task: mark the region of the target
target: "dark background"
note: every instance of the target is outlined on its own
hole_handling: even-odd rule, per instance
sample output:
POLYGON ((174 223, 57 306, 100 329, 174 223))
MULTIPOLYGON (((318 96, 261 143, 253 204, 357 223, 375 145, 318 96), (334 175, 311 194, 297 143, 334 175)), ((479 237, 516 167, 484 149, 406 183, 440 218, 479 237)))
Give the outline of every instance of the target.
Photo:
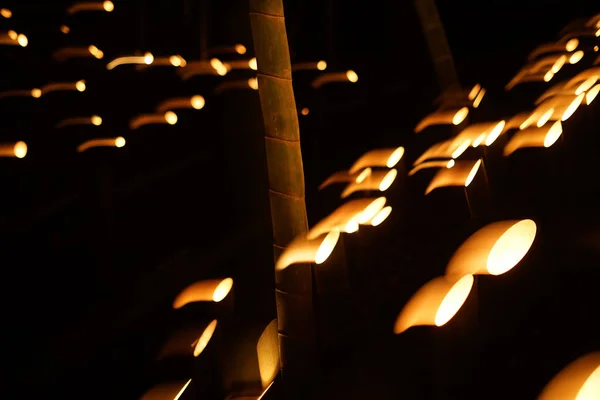
MULTIPOLYGON (((127 65, 107 72, 105 63, 121 55, 150 51, 156 56, 179 54, 189 61, 200 57, 200 38, 204 34, 209 47, 242 43, 249 49, 243 59, 253 56, 247 1, 206 1, 207 28, 200 29, 202 3, 195 1, 115 1, 115 11, 66 16, 67 1, 2 1, 14 17, 0 20, 1 30, 14 29, 29 36, 29 47, 1 47, 2 78, 0 90, 32 89, 48 82, 86 80, 87 91, 53 93, 45 97, 0 99, 1 141, 26 140, 30 151, 25 159, 0 159, 1 199, 2 308, 6 366, 17 398, 137 398, 150 383, 153 355, 168 329, 164 323, 172 299, 181 288, 200 278, 233 276, 235 280, 235 318, 242 322, 275 318, 269 220, 260 106, 257 91, 234 91, 215 96, 213 87, 222 80, 250 78, 253 71, 233 71, 224 78, 200 76, 183 82, 172 68, 152 68, 138 73, 127 65), (207 105, 200 111, 180 111, 177 126, 149 126, 130 132, 126 124, 133 115, 151 111, 162 99, 202 93, 207 105), (91 44, 103 50, 106 57, 55 63, 50 54, 62 46, 91 44), (121 136, 128 141, 123 149, 95 149, 78 155, 74 147, 88 138, 121 136), (101 114, 104 125, 53 129, 65 117, 101 114), (67 36, 58 31, 61 23, 72 28, 67 36)), ((533 217, 541 229, 536 244, 520 269, 493 280, 481 278, 477 324, 464 316, 436 331, 420 328, 392 338, 390 324, 406 298, 427 280, 441 274, 452 251, 484 221, 450 211, 464 206, 459 197, 427 200, 413 190, 408 214, 397 213, 377 232, 365 232, 345 243, 356 272, 350 277, 359 321, 354 321, 353 351, 344 351, 326 366, 320 393, 347 398, 534 398, 553 375, 574 358, 598 348, 597 284, 600 247, 594 143, 598 145, 598 121, 588 109, 568 126, 580 140, 566 140, 547 153, 532 152, 505 162, 490 179, 498 208, 487 219, 533 217)), ((414 125, 432 109, 431 102, 440 93, 412 2, 284 1, 292 62, 327 60, 329 71, 353 69, 360 75, 357 84, 333 84, 314 91, 309 85, 317 72, 299 72, 294 75, 297 106, 310 108, 309 116, 300 116, 309 218, 312 223, 332 211, 327 193, 317 193, 317 185, 334 171, 345 169, 363 152, 378 147, 412 145, 414 125)), ((439 2, 439 9, 464 87, 480 82, 490 91, 474 121, 509 116, 529 93, 542 88, 532 85, 510 97, 501 90, 536 45, 557 39, 558 31, 573 19, 598 12, 588 1, 523 1, 439 2)))

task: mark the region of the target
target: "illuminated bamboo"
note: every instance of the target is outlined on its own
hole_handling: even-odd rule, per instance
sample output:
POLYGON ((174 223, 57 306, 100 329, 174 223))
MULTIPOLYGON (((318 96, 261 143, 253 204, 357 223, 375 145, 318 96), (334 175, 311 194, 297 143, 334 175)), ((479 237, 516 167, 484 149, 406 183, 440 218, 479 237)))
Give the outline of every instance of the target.
POLYGON ((28 38, 24 34, 20 34, 12 30, 5 32, 0 32, 0 45, 18 45, 25 48, 28 44, 28 38))
POLYGON ((242 44, 237 44, 230 46, 219 46, 213 47, 207 50, 207 56, 211 56, 219 54, 236 54, 243 55, 247 53, 247 48, 242 44))
POLYGON ((562 133, 562 126, 560 121, 556 121, 553 125, 546 125, 540 128, 536 127, 528 128, 523 130, 517 131, 506 145, 504 149, 504 156, 508 156, 520 149, 531 147, 550 147, 556 142, 562 133))
POLYGON ((64 119, 58 122, 55 126, 57 129, 75 125, 89 125, 100 126, 102 123, 102 118, 97 115, 93 115, 90 117, 73 117, 64 119))
POLYGON ((481 99, 485 94, 485 90, 480 84, 476 84, 470 89, 457 89, 456 87, 448 89, 435 99, 434 104, 444 108, 459 107, 473 105, 474 101, 479 97, 481 99))
MULTIPOLYGON (((52 92, 61 91, 73 91, 84 92, 86 89, 86 85, 84 79, 76 82, 63 82, 49 83, 45 85, 40 88, 41 92, 41 95, 45 95, 52 92)), ((32 95, 35 94, 32 90, 32 95)))
POLYGON ((339 239, 340 235, 340 231, 333 231, 311 240, 304 233, 292 241, 282 252, 276 263, 276 270, 282 270, 294 264, 303 264, 308 263, 321 264, 326 261, 333 251, 339 239))
POLYGON ((245 69, 257 70, 257 63, 256 58, 253 58, 249 60, 238 60, 228 61, 223 64, 228 68, 228 70, 240 69, 244 70, 245 69))
POLYGON ((436 159, 446 159, 450 158, 455 159, 459 158, 471 145, 471 139, 465 138, 460 140, 452 139, 434 144, 428 149, 418 158, 414 161, 413 166, 416 166, 427 160, 436 159))
POLYGON ((11 90, 3 92, 0 92, 0 99, 4 98, 13 97, 30 97, 37 98, 41 97, 41 93, 42 94, 40 89, 35 89, 29 90, 25 89, 23 90, 11 90))
POLYGON ((425 195, 427 195, 436 189, 446 187, 451 187, 455 186, 460 187, 468 187, 476 175, 481 165, 482 161, 483 160, 479 159, 475 161, 468 160, 462 161, 456 161, 453 167, 439 170, 430 183, 425 192, 425 195))
POLYGON ((181 109, 193 109, 198 110, 202 109, 205 105, 205 100, 203 96, 199 95, 195 95, 191 97, 186 97, 174 98, 168 99, 160 103, 156 108, 156 113, 164 113, 170 110, 181 109))
POLYGON ((123 137, 115 137, 117 138, 96 139, 92 139, 87 141, 83 143, 77 147, 77 152, 83 152, 91 148, 98 147, 111 147, 120 148, 125 146, 126 142, 123 137))
POLYGON ((553 55, 546 56, 537 60, 531 65, 528 66, 528 74, 548 73, 546 72, 550 70, 555 74, 560 71, 560 70, 568 60, 567 56, 563 54, 555 54, 553 55))
POLYGON ((278 326, 276 318, 268 324, 261 334, 256 345, 257 358, 262 387, 264 391, 263 394, 270 388, 279 371, 280 358, 278 334, 278 326))
POLYGON ((503 132, 506 122, 503 120, 496 122, 487 122, 472 124, 461 131, 455 138, 450 148, 456 149, 460 147, 464 142, 468 141, 472 147, 478 147, 479 145, 488 146, 492 145, 494 142, 500 135, 503 132))
POLYGON ((70 32, 70 28, 66 25, 61 25, 60 27, 60 31, 64 34, 68 34, 70 32))
POLYGON ((590 68, 583 71, 579 73, 565 83, 564 88, 568 89, 578 87, 581 83, 586 81, 591 78, 600 79, 600 67, 593 67, 595 68, 590 68))
POLYGON ((204 280, 193 283, 181 291, 175 299, 172 305, 173 309, 180 309, 188 304, 198 302, 213 302, 217 303, 222 301, 231 291, 234 282, 232 278, 204 280))
POLYGON ((505 89, 508 91, 515 87, 516 85, 529 82, 549 82, 554 76, 553 70, 549 70, 544 72, 531 74, 525 73, 514 78, 506 85, 505 89))
POLYGON ((146 392, 139 400, 179 400, 190 384, 192 380, 191 378, 187 381, 180 381, 174 382, 162 383, 153 387, 146 392))
POLYGON ((586 105, 591 105, 591 104, 596 98, 600 92, 600 84, 598 84, 586 92, 585 97, 585 101, 586 105))
POLYGON ((87 11, 95 11, 112 12, 114 9, 114 4, 110 1, 97 1, 93 2, 78 2, 73 4, 67 8, 67 14, 72 15, 80 12, 87 11))
POLYGON ((592 400, 600 398, 600 352, 593 352, 579 358, 568 365, 562 370, 547 384, 538 398, 538 400, 592 400))
POLYGON ((600 28, 600 13, 597 14, 587 20, 585 24, 585 27, 591 28, 595 27, 596 28, 600 28))
POLYGON ((554 53, 571 52, 575 50, 579 45, 579 41, 577 38, 569 39, 566 43, 549 43, 541 45, 535 48, 528 56, 528 60, 531 61, 545 54, 550 53, 554 53))
POLYGON ((431 161, 426 161, 419 164, 409 171, 408 176, 413 176, 417 172, 423 169, 434 168, 452 168, 455 164, 454 158, 449 160, 431 161))
POLYGON ((199 75, 212 75, 225 76, 229 70, 226 65, 219 60, 214 58, 209 61, 205 60, 199 60, 191 61, 187 62, 186 67, 178 69, 178 73, 184 81, 191 78, 191 77, 199 75))
POLYGON ((467 116, 469 112, 468 107, 463 107, 459 109, 444 110, 440 109, 428 115, 423 119, 419 122, 415 128, 415 133, 419 133, 425 129, 430 126, 437 125, 458 125, 464 121, 467 116))
POLYGON ((346 202, 311 228, 307 236, 310 241, 316 239, 320 236, 335 231, 349 233, 353 233, 359 230, 359 225, 368 223, 385 205, 386 201, 386 197, 380 197, 375 199, 371 198, 357 199, 346 202))
POLYGON ((566 33, 560 40, 561 42, 570 40, 574 38, 589 37, 599 37, 600 35, 600 34, 597 29, 588 29, 584 30, 579 30, 566 33))
POLYGON ((338 183, 342 183, 355 182, 360 183, 373 173, 371 168, 365 168, 364 170, 351 174, 347 171, 339 171, 333 174, 329 177, 319 186, 319 190, 321 190, 328 186, 332 184, 338 183))
POLYGON ((460 277, 467 275, 501 275, 512 269, 523 259, 530 249, 536 237, 537 227, 534 221, 527 219, 525 220, 510 220, 495 222, 484 227, 472 235, 455 251, 446 268, 446 275, 460 277))
POLYGON ((570 55, 568 61, 571 64, 575 64, 579 62, 583 57, 584 56, 584 52, 582 50, 578 50, 570 55))
POLYGON ((323 71, 327 68, 327 64, 325 60, 321 60, 317 62, 308 62, 296 63, 292 64, 292 70, 294 71, 311 70, 316 70, 323 71))
POLYGON ((436 278, 428 282, 415 293, 403 308, 396 320, 394 327, 394 333, 399 334, 414 326, 444 326, 458 312, 470 294, 474 281, 473 275, 466 275, 459 278, 445 276, 436 278))
POLYGON ((63 62, 71 58, 90 58, 103 59, 104 53, 95 46, 91 45, 90 46, 64 47, 59 49, 53 53, 53 58, 60 62, 63 62))
POLYGON ((23 158, 26 156, 28 149, 26 143, 22 141, 11 143, 0 143, 0 157, 6 157, 23 158))
POLYGON ((135 70, 139 71, 147 69, 151 67, 160 66, 166 66, 179 68, 179 67, 183 68, 187 65, 187 61, 183 57, 179 55, 173 55, 169 56, 159 57, 154 57, 152 63, 148 64, 144 63, 135 65, 135 70))
POLYGON ((373 171, 368 177, 359 183, 353 182, 347 185, 341 195, 342 199, 346 198, 355 192, 368 191, 377 191, 384 192, 392 185, 398 173, 396 169, 391 169, 389 170, 373 171))
POLYGON ((109 71, 121 65, 136 64, 142 64, 149 65, 154 62, 154 57, 151 53, 147 52, 142 56, 128 56, 120 57, 116 58, 108 63, 106 67, 109 71))
POLYGON ((380 149, 372 150, 364 154, 349 168, 348 173, 350 174, 354 174, 368 167, 378 167, 393 168, 402 158, 405 152, 404 147, 400 146, 401 147, 394 148, 380 149))
POLYGON ((567 80, 556 84, 547 90, 541 95, 536 99, 535 104, 538 105, 547 99, 551 98, 558 95, 574 95, 577 89, 576 85, 570 88, 564 88, 568 84, 567 80))
POLYGON ((218 324, 217 320, 213 320, 208 323, 187 327, 177 332, 170 337, 160 351, 158 356, 158 360, 173 357, 198 357, 204 351, 213 335, 218 324))
POLYGON ((154 114, 141 114, 136 116, 131 119, 129 123, 129 127, 133 130, 145 125, 152 124, 164 124, 175 125, 178 119, 177 115, 171 111, 167 111, 166 113, 154 114))
MULTIPOLYGON (((565 121, 572 116, 579 107, 584 100, 585 96, 585 93, 582 93, 573 99, 565 100, 561 102, 553 104, 553 111, 552 115, 547 119, 550 121, 565 121)), ((560 97, 566 97, 565 95, 560 97)))
POLYGON ((478 108, 486 93, 486 91, 483 87, 479 93, 478 93, 477 97, 473 100, 473 104, 471 105, 475 108, 478 108))
POLYGON ((527 121, 528 126, 533 122, 529 122, 531 115, 536 111, 528 111, 526 112, 522 112, 518 113, 508 120, 504 127, 503 132, 505 132, 511 129, 515 129, 515 128, 519 129, 527 121))
POLYGON ((312 81, 311 85, 315 89, 319 88, 326 84, 337 82, 349 82, 354 83, 358 81, 358 76, 353 70, 349 70, 345 72, 334 72, 326 73, 322 74, 312 81))
POLYGON ((223 82, 216 86, 215 91, 216 94, 221 94, 226 91, 233 90, 243 90, 245 89, 258 90, 258 83, 257 78, 250 78, 248 79, 235 80, 227 81, 223 82))
POLYGON ((0 11, 0 16, 1 16, 6 19, 10 19, 11 18, 13 14, 12 11, 6 8, 1 8, 0 11))

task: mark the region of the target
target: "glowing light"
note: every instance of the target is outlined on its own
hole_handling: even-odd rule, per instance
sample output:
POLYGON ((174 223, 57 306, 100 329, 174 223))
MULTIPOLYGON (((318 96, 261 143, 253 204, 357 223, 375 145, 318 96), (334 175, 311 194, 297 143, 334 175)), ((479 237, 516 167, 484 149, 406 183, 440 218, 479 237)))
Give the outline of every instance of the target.
POLYGON ((258 90, 258 79, 255 77, 248 79, 248 86, 254 90, 258 90))
POLYGON ((446 165, 446 168, 449 169, 455 166, 456 163, 454 159, 451 160, 450 159, 446 165))
POLYGON ((0 10, 0 15, 5 18, 8 19, 12 17, 12 11, 8 9, 4 8, 3 8, 1 9, 0 10))
POLYGON ((579 62, 583 57, 584 56, 584 52, 581 50, 579 50, 575 52, 570 56, 569 61, 570 64, 575 64, 579 62))
POLYGON ((20 46, 25 47, 28 45, 28 38, 23 34, 19 34, 17 37, 17 41, 20 46))
POLYGON ((82 92, 84 92, 86 89, 86 85, 84 80, 80 80, 75 83, 75 87, 77 91, 82 92))
POLYGON ((12 30, 9 30, 7 33, 8 37, 12 40, 16 40, 18 35, 16 31, 12 30))
POLYGON ((553 115, 555 111, 555 109, 551 107, 542 114, 536 123, 537 128, 538 127, 541 127, 545 125, 553 115))
POLYGON ((309 109, 307 108, 302 108, 301 113, 301 114, 305 116, 309 114, 309 109))
POLYGON ((392 207, 390 206, 386 206, 376 214, 370 222, 373 227, 377 226, 384 222, 392 212, 392 207))
POLYGON ((482 161, 479 159, 475 161, 466 160, 464 161, 458 161, 451 167, 438 170, 438 171, 431 181, 424 194, 427 195, 437 188, 457 186, 460 187, 467 187, 471 182, 473 180, 479 169, 482 161))
POLYGON ((457 282, 454 285, 443 299, 439 307, 435 317, 435 325, 439 327, 445 325, 460 309, 468 297, 474 282, 474 279, 472 275, 466 275, 457 282))
POLYGON ((346 71, 346 76, 348 80, 349 81, 353 83, 357 82, 358 80, 358 76, 353 70, 350 70, 346 71))
POLYGON ((579 45, 579 41, 577 38, 573 38, 568 41, 565 46, 566 51, 571 52, 575 50, 578 46, 579 45))
POLYGON ((70 28, 66 25, 61 25, 60 27, 60 31, 64 34, 68 34, 70 32, 70 28))
POLYGON ((315 264, 321 264, 326 261, 333 251, 339 239, 340 233, 338 232, 330 232, 325 238, 319 247, 315 257, 315 264))
POLYGON ((217 320, 212 320, 204 330, 201 335, 197 340, 194 347, 193 354, 194 357, 198 357, 204 350, 208 344, 211 338, 212 337, 217 326, 217 320))
POLYGON ((211 67, 216 71, 218 75, 223 76, 227 75, 228 69, 218 58, 211 58, 210 63, 211 67))
POLYGON ((179 400, 190 383, 191 383, 192 379, 189 379, 187 382, 176 395, 173 400, 179 400))
POLYGON ((540 128, 533 127, 518 131, 514 134, 504 148, 504 156, 508 156, 517 150, 529 147, 546 147, 550 146, 559 138, 562 131, 561 121, 559 120, 549 127, 546 125, 540 128))
POLYGON ((481 90, 475 99, 473 103, 473 107, 476 108, 479 106, 486 92, 485 89, 481 89, 481 90))
POLYGON ((236 44, 235 47, 234 46, 236 52, 241 55, 245 54, 247 50, 245 46, 241 44, 236 44))
POLYGON ((597 46, 596 44, 593 48, 594 53, 595 52, 598 52, 599 48, 598 44, 597 46))
POLYGON ((547 148, 552 146, 558 139, 562 133, 562 125, 560 125, 554 124, 548 132, 545 137, 543 142, 543 146, 547 148))
POLYGON ((114 4, 110 1, 104 1, 103 3, 103 7, 106 12, 112 12, 114 9, 114 4))
POLYGON ((102 119, 101 117, 97 115, 93 115, 91 118, 91 123, 96 126, 100 126, 102 123, 102 119))
POLYGON ((205 105, 205 100, 203 96, 199 95, 194 95, 190 100, 191 105, 194 109, 198 110, 202 109, 205 105))
POLYGON ((95 46, 94 45, 90 45, 88 48, 88 50, 94 57, 98 59, 102 59, 104 55, 104 53, 95 46))
POLYGON ((180 67, 182 64, 182 58, 176 55, 173 55, 169 57, 169 61, 171 64, 172 65, 176 67, 180 67))
POLYGON ((221 301, 227 296, 231 289, 233 285, 233 279, 231 278, 226 278, 221 281, 215 289, 213 293, 213 301, 215 302, 219 302, 221 301))
POLYGON ((360 214, 358 218, 358 224, 365 224, 372 220, 384 207, 386 202, 386 197, 379 197, 367 206, 360 214))
POLYGON ((545 82, 549 82, 554 76, 554 72, 551 70, 550 70, 546 72, 543 78, 543 79, 545 82))
POLYGON ((481 89, 481 86, 478 84, 476 84, 471 90, 468 95, 468 99, 471 101, 473 101, 474 100, 481 89))
POLYGON ((469 139, 465 139, 453 152, 451 156, 452 156, 453 160, 459 157, 466 151, 471 144, 471 142, 469 139))
POLYGON ((458 125, 464 121, 468 114, 469 110, 467 107, 462 107, 464 108, 459 109, 454 115, 452 119, 452 124, 454 125, 458 125))
POLYGON ((327 67, 327 63, 323 60, 322 60, 317 63, 317 69, 321 71, 325 70, 327 67))
MULTIPOLYGON (((258 362, 259 372, 263 389, 269 390, 268 389, 279 372, 280 360, 278 326, 277 320, 275 319, 268 324, 259 337, 256 347, 258 362)), ((264 395, 262 395, 256 400, 259 400, 264 395)))
POLYGON ((35 98, 40 98, 42 94, 42 92, 39 88, 35 88, 31 90, 31 96, 35 98))
POLYGON ((328 233, 323 237, 311 240, 304 236, 297 237, 282 253, 276 263, 276 270, 282 270, 293 264, 312 262, 316 264, 321 264, 326 261, 333 251, 340 237, 340 232, 337 230, 328 233))
POLYGON ((586 104, 589 105, 591 104, 598 95, 600 91, 600 84, 597 84, 587 92, 585 96, 586 104))
POLYGON ((505 273, 518 264, 527 253, 531 247, 536 235, 537 227, 534 221, 530 220, 522 220, 513 225, 499 237, 489 253, 487 260, 486 267, 491 275, 500 275, 505 273))
POLYGON ((177 123, 178 119, 177 115, 173 112, 171 111, 167 111, 164 116, 166 122, 171 125, 175 125, 177 123))
POLYGON ((256 57, 251 58, 248 63, 249 68, 253 70, 257 70, 257 61, 256 57))
POLYGON ((575 95, 579 95, 587 91, 597 82, 598 78, 598 76, 593 76, 587 79, 578 86, 575 91, 575 95))
POLYGON ((211 301, 214 302, 221 302, 230 292, 233 286, 233 278, 226 278, 221 280, 206 280, 195 282, 181 291, 174 301, 172 305, 174 309, 179 309, 190 303, 211 301))
POLYGON ((22 141, 18 141, 14 146, 14 153, 15 157, 22 159, 26 156, 28 149, 26 143, 22 141))
POLYGON ((398 147, 389 157, 386 163, 386 167, 389 168, 393 168, 401 159, 404 154, 404 147, 398 147))
POLYGON ((396 148, 378 149, 372 150, 364 154, 355 161, 348 171, 349 173, 353 174, 367 167, 382 167, 393 168, 400 161, 404 154, 405 149, 401 146, 396 148))
POLYGON ((569 105, 564 112, 561 117, 561 120, 564 121, 571 117, 581 104, 583 102, 585 95, 586 94, 582 93, 576 97, 569 105))
POLYGON ((397 170, 395 169, 391 169, 385 176, 380 183, 379 188, 380 192, 386 191, 393 183, 397 175, 397 170))
POLYGON ((124 147, 126 143, 126 140, 122 137, 117 137, 115 140, 115 147, 120 148, 124 147))
POLYGON ((597 37, 600 37, 600 29, 598 29, 595 33, 596 38, 597 37))
POLYGON ((78 152, 83 152, 91 148, 98 147, 115 147, 119 148, 125 146, 125 139, 122 137, 116 137, 118 138, 96 139, 92 139, 85 142, 78 146, 77 149, 78 152))
POLYGON ((466 180, 465 181, 465 187, 468 187, 476 175, 480 166, 483 160, 479 159, 472 168, 468 175, 466 180))
POLYGON ((502 133, 506 124, 506 121, 502 120, 501 119, 487 135, 485 141, 485 145, 487 146, 491 146, 502 133))
POLYGON ((154 57, 150 52, 146 52, 144 55, 144 62, 146 65, 150 65, 154 61, 154 57))
POLYGON ((567 60, 567 58, 564 54, 563 56, 559 57, 554 63, 551 68, 551 71, 555 74, 559 72, 562 67, 563 67, 567 60))
POLYGON ((372 169, 371 168, 367 168, 365 169, 359 173, 355 180, 355 182, 360 184, 362 182, 368 177, 371 175, 372 171, 372 169))
POLYGON ((568 365, 553 378, 546 386, 538 398, 538 400, 595 400, 600 398, 600 352, 594 352, 579 358, 568 365))

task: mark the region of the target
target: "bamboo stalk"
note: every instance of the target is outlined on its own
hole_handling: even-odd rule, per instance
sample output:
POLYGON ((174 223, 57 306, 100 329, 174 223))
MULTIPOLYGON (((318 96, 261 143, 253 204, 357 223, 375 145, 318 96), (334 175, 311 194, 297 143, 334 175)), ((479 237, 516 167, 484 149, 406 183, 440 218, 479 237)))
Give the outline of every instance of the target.
MULTIPOLYGON (((300 143, 298 119, 292 83, 290 58, 282 0, 250 0, 250 17, 258 69, 258 86, 265 127, 265 140, 269 185, 269 193, 273 233, 275 261, 284 249, 295 237, 308 231, 305 199, 304 176, 300 143)), ((280 344, 282 376, 289 395, 300 398, 311 382, 310 374, 314 372, 316 353, 316 341, 313 302, 313 273, 311 264, 299 264, 276 273, 276 298, 278 317, 278 331, 280 344)))

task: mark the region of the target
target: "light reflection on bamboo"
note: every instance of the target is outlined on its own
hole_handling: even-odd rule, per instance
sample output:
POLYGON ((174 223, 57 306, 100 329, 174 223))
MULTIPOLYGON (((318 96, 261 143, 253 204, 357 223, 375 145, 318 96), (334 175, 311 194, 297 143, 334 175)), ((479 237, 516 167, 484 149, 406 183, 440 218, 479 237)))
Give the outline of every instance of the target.
POLYGON ((58 122, 55 127, 57 129, 75 125, 89 125, 100 126, 102 123, 102 118, 97 115, 93 115, 90 117, 73 117, 64 119, 58 122))
POLYGON ((590 105, 598 95, 600 91, 600 84, 598 84, 591 88, 585 95, 585 100, 587 105, 590 105))
POLYGON ((41 97, 41 90, 36 88, 31 90, 26 89, 20 90, 11 90, 3 92, 0 92, 0 99, 4 98, 13 97, 30 97, 37 98, 41 97))
POLYGON ((151 64, 140 64, 136 65, 135 69, 139 71, 147 69, 151 67, 160 66, 180 67, 182 68, 186 66, 187 62, 182 56, 178 55, 170 55, 172 56, 154 57, 151 64))
POLYGON ((221 302, 230 292, 233 286, 234 282, 232 278, 227 278, 221 279, 204 280, 193 283, 182 290, 175 299, 172 305, 173 309, 179 309, 190 303, 199 302, 221 302))
POLYGON ((199 95, 195 95, 191 97, 186 97, 174 98, 168 99, 160 103, 156 108, 156 113, 164 113, 170 110, 183 109, 193 109, 198 110, 202 109, 205 105, 205 100, 203 96, 199 95))
POLYGON ((112 2, 107 0, 108 1, 82 2, 78 2, 73 4, 67 8, 67 14, 72 15, 80 12, 87 11, 97 11, 112 12, 114 9, 114 5, 112 2))
POLYGON ((600 398, 600 352, 594 352, 585 355, 570 363, 555 376, 552 379, 544 388, 537 400, 594 400, 600 398))
POLYGON ((419 133, 429 126, 438 125, 459 125, 464 121, 467 116, 469 112, 468 107, 463 107, 459 109, 441 109, 431 113, 424 118, 419 122, 415 128, 415 133, 419 133))
POLYGON ((24 34, 20 34, 13 30, 10 30, 5 32, 0 32, 0 45, 18 45, 25 48, 28 44, 28 38, 24 34))
POLYGON ((176 382, 162 383, 153 387, 146 392, 139 400, 179 400, 188 387, 192 381, 192 378, 187 381, 180 381, 176 382))
POLYGON ((94 45, 89 46, 65 47, 59 49, 53 53, 53 58, 60 62, 65 61, 70 58, 85 58, 92 57, 98 59, 102 59, 105 54, 94 45))
POLYGON ((313 80, 311 84, 313 88, 317 89, 326 84, 337 82, 349 82, 354 83, 358 81, 358 76, 353 70, 349 70, 345 72, 334 72, 326 73, 322 74, 313 80))
POLYGON ((0 143, 0 157, 5 157, 24 158, 27 154, 28 149, 26 143, 22 141, 10 143, 0 143))
POLYGON ((148 65, 152 64, 154 60, 154 56, 150 52, 146 52, 143 56, 128 56, 120 57, 116 58, 107 64, 106 69, 111 70, 121 65, 134 64, 143 64, 148 65))
POLYGON ((137 129, 142 126, 150 124, 165 124, 174 125, 177 123, 178 119, 177 115, 172 111, 168 111, 164 113, 154 114, 141 114, 134 117, 130 120, 129 126, 131 130, 137 129))
POLYGON ((206 53, 210 56, 221 54, 236 54, 243 55, 247 53, 247 48, 242 44, 236 44, 231 46, 216 46, 208 49, 206 53))
POLYGON ((346 198, 355 192, 366 191, 376 191, 385 192, 393 183, 398 173, 397 169, 374 171, 361 182, 352 182, 347 185, 341 195, 342 199, 346 198))
POLYGON ((257 70, 257 61, 255 57, 248 60, 236 60, 228 61, 223 63, 229 72, 230 69, 231 70, 242 70, 246 69, 257 70))
POLYGON ((158 360, 170 357, 184 356, 197 357, 202 353, 209 343, 217 327, 217 320, 212 320, 211 322, 202 324, 196 324, 178 331, 171 336, 163 346, 158 355, 158 360))
POLYGON ((292 64, 292 71, 311 70, 316 70, 323 71, 327 68, 327 64, 325 60, 321 60, 317 62, 308 62, 296 63, 292 64))
POLYGON ((460 140, 452 139, 437 143, 433 145, 428 149, 418 158, 413 163, 414 167, 427 160, 436 159, 446 159, 450 158, 455 159, 460 157, 468 148, 471 144, 471 141, 468 137, 460 140))
POLYGON ((91 139, 86 141, 78 146, 77 149, 78 152, 83 152, 91 148, 98 147, 111 147, 120 148, 125 146, 126 142, 123 137, 118 137, 114 138, 91 139))
POLYGON ((349 168, 348 173, 350 174, 354 174, 368 167, 380 167, 393 168, 400 161, 404 154, 404 147, 401 146, 396 148, 378 149, 372 150, 364 154, 356 160, 354 164, 349 168))
POLYGON ((258 83, 257 78, 253 77, 254 78, 227 81, 220 83, 215 89, 215 94, 221 94, 226 91, 231 90, 240 90, 247 89, 258 90, 258 83))
POLYGON ((11 18, 13 14, 12 11, 6 8, 1 8, 0 11, 0 16, 1 16, 6 19, 10 19, 11 18))
POLYGON ((412 176, 417 172, 424 169, 433 168, 452 168, 455 164, 454 158, 449 160, 429 161, 423 162, 414 167, 407 175, 412 176))
POLYGON ((212 58, 210 61, 206 60, 196 60, 187 62, 186 67, 178 69, 178 73, 184 81, 194 76, 199 75, 214 75, 225 76, 229 71, 228 67, 222 62, 216 58, 212 58))
POLYGON ((359 183, 365 180, 372 172, 372 168, 365 168, 364 170, 351 174, 347 171, 340 171, 336 172, 327 178, 324 182, 319 185, 319 190, 321 190, 328 186, 332 184, 339 183, 355 182, 359 183))
POLYGON ((335 248, 340 236, 340 231, 332 231, 327 234, 312 240, 308 239, 307 235, 301 235, 294 239, 283 251, 277 260, 276 265, 276 270, 282 270, 294 264, 303 263, 310 263, 321 264, 327 260, 335 248))
POLYGON ((430 183, 425 192, 425 196, 438 188, 455 186, 462 187, 468 187, 476 175, 481 166, 482 160, 480 159, 474 161, 470 160, 460 161, 456 161, 453 167, 439 170, 430 183))
POLYGON ((566 43, 549 43, 541 45, 537 47, 529 54, 528 59, 530 62, 542 55, 547 53, 573 52, 579 45, 579 41, 577 38, 569 39, 566 43))
POLYGON ((564 88, 570 89, 571 88, 577 87, 582 84, 582 82, 586 81, 591 78, 600 79, 600 67, 593 67, 595 68, 590 68, 580 72, 572 78, 567 82, 565 83, 564 88))
POLYGON ((536 127, 528 128, 523 130, 517 131, 506 145, 504 149, 504 156, 508 156, 520 149, 530 147, 550 147, 556 142, 562 133, 562 125, 560 121, 556 121, 553 125, 546 125, 540 128, 536 127))

